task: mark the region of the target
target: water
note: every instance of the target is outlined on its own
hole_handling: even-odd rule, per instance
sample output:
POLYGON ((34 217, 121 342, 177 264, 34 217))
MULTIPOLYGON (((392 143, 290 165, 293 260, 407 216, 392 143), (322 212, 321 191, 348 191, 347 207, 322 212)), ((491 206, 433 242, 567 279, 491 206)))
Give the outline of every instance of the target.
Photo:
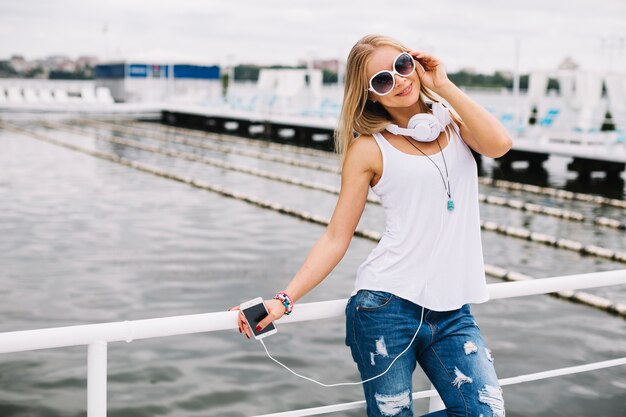
MULTIPOLYGON (((0 129, 0 259, 2 332, 50 327, 220 311, 259 295, 267 298, 287 284, 325 228, 263 209, 0 129)), ((260 345, 241 337, 237 330, 109 344, 108 374, 108 416, 243 416, 360 400, 364 397, 360 387, 324 388, 299 380, 267 359, 260 345)), ((626 321, 592 308, 542 295, 474 304, 472 310, 495 357, 495 365, 500 378, 622 357, 626 351, 626 321)), ((0 355, 0 416, 82 416, 86 409, 86 347, 77 347, 0 355)), ((626 374, 624 366, 504 387, 507 416, 623 416, 626 409, 626 374)), ((125 156, 330 218, 337 196, 93 140, 93 135, 46 130, 24 120, 23 125, 55 138, 125 156)), ((299 372, 327 383, 359 380, 348 349, 343 343, 344 329, 341 319, 280 326, 279 333, 266 341, 271 352, 299 372)), ((625 268, 621 264, 483 231, 484 262, 540 277, 625 268)), ((626 251, 625 232, 557 219, 481 204, 481 218, 626 251)), ((355 237, 346 255, 328 278, 301 301, 310 302, 348 297, 356 269, 376 243, 355 237)), ((195 150, 226 161, 338 186, 338 176, 243 157, 195 150)), ((481 187, 483 193, 507 196, 583 212, 589 216, 603 215, 624 220, 623 210, 481 187)), ((550 160, 548 184, 566 188, 579 186, 564 169, 565 161, 550 160)), ((381 206, 368 205, 358 227, 382 231, 385 225, 381 206)), ((618 302, 626 303, 626 286, 588 290, 618 302)), ((624 197, 624 189, 604 188, 601 179, 593 179, 592 190, 624 197)), ((425 376, 416 371, 413 390, 431 388, 425 376)), ((416 416, 427 411, 427 400, 415 402, 416 416)), ((170 145, 143 138, 143 142, 189 150, 183 145, 170 145)), ((486 163, 485 174, 492 175, 493 165, 486 163)), ((364 415, 361 410, 341 415, 364 415)))

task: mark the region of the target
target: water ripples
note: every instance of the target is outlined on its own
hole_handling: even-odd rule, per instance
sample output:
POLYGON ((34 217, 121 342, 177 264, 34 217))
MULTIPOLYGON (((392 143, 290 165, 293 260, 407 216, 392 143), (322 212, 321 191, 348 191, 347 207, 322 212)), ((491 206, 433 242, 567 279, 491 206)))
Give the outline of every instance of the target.
MULTIPOLYGON (((0 213, 0 262, 2 331, 224 311, 237 303, 260 295, 267 297, 286 285, 324 229, 316 225, 181 184, 0 130, 0 197, 4 206, 0 213)), ((299 380, 269 360, 259 345, 234 331, 150 339, 109 345, 109 416, 242 416, 363 399, 360 386, 328 390, 299 380)), ((471 307, 495 356, 499 377, 503 377, 615 358, 626 352, 626 322, 605 313, 546 295, 493 301, 471 307)), ((0 355, 0 416, 76 416, 84 414, 86 394, 86 348, 80 347, 0 355)), ((512 415, 538 416, 568 410, 570 417, 594 414, 598 407, 609 410, 626 401, 624 369, 615 368, 506 387, 505 398, 512 415)), ((73 143, 110 152, 327 217, 333 212, 336 196, 94 140, 86 135, 40 129, 42 133, 73 143)), ((301 373, 328 383, 359 380, 345 341, 342 320, 324 320, 283 327, 266 342, 271 353, 301 373)), ((487 232, 482 233, 486 262, 540 277, 624 268, 621 264, 487 232)), ((522 212, 481 204, 481 215, 486 219, 621 250, 626 249, 624 232, 522 212)), ((343 260, 323 283, 304 298, 304 302, 346 298, 352 289, 356 269, 376 244, 356 237, 343 260)), ((336 186, 339 176, 238 156, 195 150, 199 154, 336 186)), ((576 202, 554 200, 547 197, 482 187, 480 192, 581 211, 587 216, 623 216, 623 211, 576 202)), ((383 208, 369 204, 358 227, 381 230, 385 227, 383 208)), ((625 287, 602 288, 590 291, 626 303, 625 287)), ((430 388, 430 382, 420 371, 416 372, 414 390, 430 388)), ((426 413, 427 401, 416 402, 416 412, 426 413)), ((362 415, 357 411, 343 415, 362 415)))

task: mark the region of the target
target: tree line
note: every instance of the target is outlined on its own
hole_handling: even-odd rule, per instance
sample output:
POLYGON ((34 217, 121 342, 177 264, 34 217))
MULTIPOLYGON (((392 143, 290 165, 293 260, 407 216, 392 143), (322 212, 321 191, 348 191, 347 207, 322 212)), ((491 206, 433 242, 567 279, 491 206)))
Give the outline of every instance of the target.
MULTIPOLYGON (((500 88, 513 89, 513 80, 500 72, 495 72, 492 74, 480 74, 462 70, 448 74, 449 79, 457 85, 465 87, 488 88, 500 88)), ((244 81, 257 82, 260 72, 262 68, 278 69, 288 68, 297 69, 306 69, 306 66, 285 66, 277 65, 264 67, 251 64, 244 64, 234 67, 233 73, 235 81, 244 81)), ((72 72, 56 71, 52 70, 48 72, 47 79, 75 79, 86 80, 93 79, 93 68, 88 67, 83 69, 72 72)), ((13 69, 8 61, 0 61, 0 78, 16 77, 17 78, 33 78, 40 77, 44 73, 43 69, 38 67, 31 70, 25 74, 19 74, 13 69)), ((334 84, 338 82, 338 73, 324 68, 322 79, 323 84, 334 84)), ((528 73, 520 76, 520 89, 525 91, 528 87, 529 77, 528 73)), ((548 82, 548 90, 552 89, 558 92, 559 88, 558 80, 550 78, 548 82)), ((223 82, 227 82, 228 75, 224 72, 222 76, 224 78, 223 82)))
MULTIPOLYGON (((513 89, 513 79, 497 71, 490 75, 474 73, 462 70, 448 74, 449 79, 458 86, 468 87, 491 88, 502 88, 513 89)), ((278 69, 283 68, 305 69, 305 66, 277 66, 263 67, 255 65, 239 65, 234 68, 234 77, 235 81, 247 81, 256 82, 259 76, 260 70, 264 68, 278 69)), ((338 82, 338 73, 324 69, 323 72, 323 84, 333 84, 338 82)), ((529 74, 524 74, 520 76, 520 90, 528 90, 529 74)), ((547 90, 553 89, 559 91, 558 79, 549 78, 547 90)))

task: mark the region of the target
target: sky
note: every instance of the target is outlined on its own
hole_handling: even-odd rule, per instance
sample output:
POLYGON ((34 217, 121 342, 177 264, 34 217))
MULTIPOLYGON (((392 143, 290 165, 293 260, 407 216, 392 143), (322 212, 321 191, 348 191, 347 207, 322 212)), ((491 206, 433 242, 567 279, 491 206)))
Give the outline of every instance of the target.
POLYGON ((523 1, 474 0, 470 1, 450 0, 377 0, 105 0, 0 0, 0 59, 7 59, 15 53, 33 59, 58 54, 67 55, 74 59, 81 55, 94 55, 103 60, 146 60, 152 62, 180 62, 225 65, 245 63, 262 64, 295 64, 302 60, 319 59, 345 59, 352 45, 361 37, 371 32, 392 36, 414 49, 429 52, 441 59, 449 72, 469 67, 484 73, 514 69, 517 55, 520 71, 554 69, 568 55, 584 69, 626 69, 626 0, 527 0, 523 1))

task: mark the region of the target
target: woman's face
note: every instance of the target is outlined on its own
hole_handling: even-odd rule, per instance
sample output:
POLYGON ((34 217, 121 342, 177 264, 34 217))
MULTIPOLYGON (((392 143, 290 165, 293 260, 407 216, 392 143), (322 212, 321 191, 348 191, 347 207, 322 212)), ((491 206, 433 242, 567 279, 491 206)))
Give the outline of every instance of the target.
MULTIPOLYGON (((394 73, 395 85, 389 93, 383 96, 377 94, 369 90, 369 99, 376 101, 386 107, 407 107, 413 105, 418 101, 420 93, 420 82, 416 71, 413 71, 407 78, 394 73)), ((366 80, 367 84, 366 88, 369 88, 369 82, 372 76, 378 72, 384 70, 393 71, 392 67, 395 59, 402 51, 390 46, 379 47, 374 50, 366 67, 366 80)))

